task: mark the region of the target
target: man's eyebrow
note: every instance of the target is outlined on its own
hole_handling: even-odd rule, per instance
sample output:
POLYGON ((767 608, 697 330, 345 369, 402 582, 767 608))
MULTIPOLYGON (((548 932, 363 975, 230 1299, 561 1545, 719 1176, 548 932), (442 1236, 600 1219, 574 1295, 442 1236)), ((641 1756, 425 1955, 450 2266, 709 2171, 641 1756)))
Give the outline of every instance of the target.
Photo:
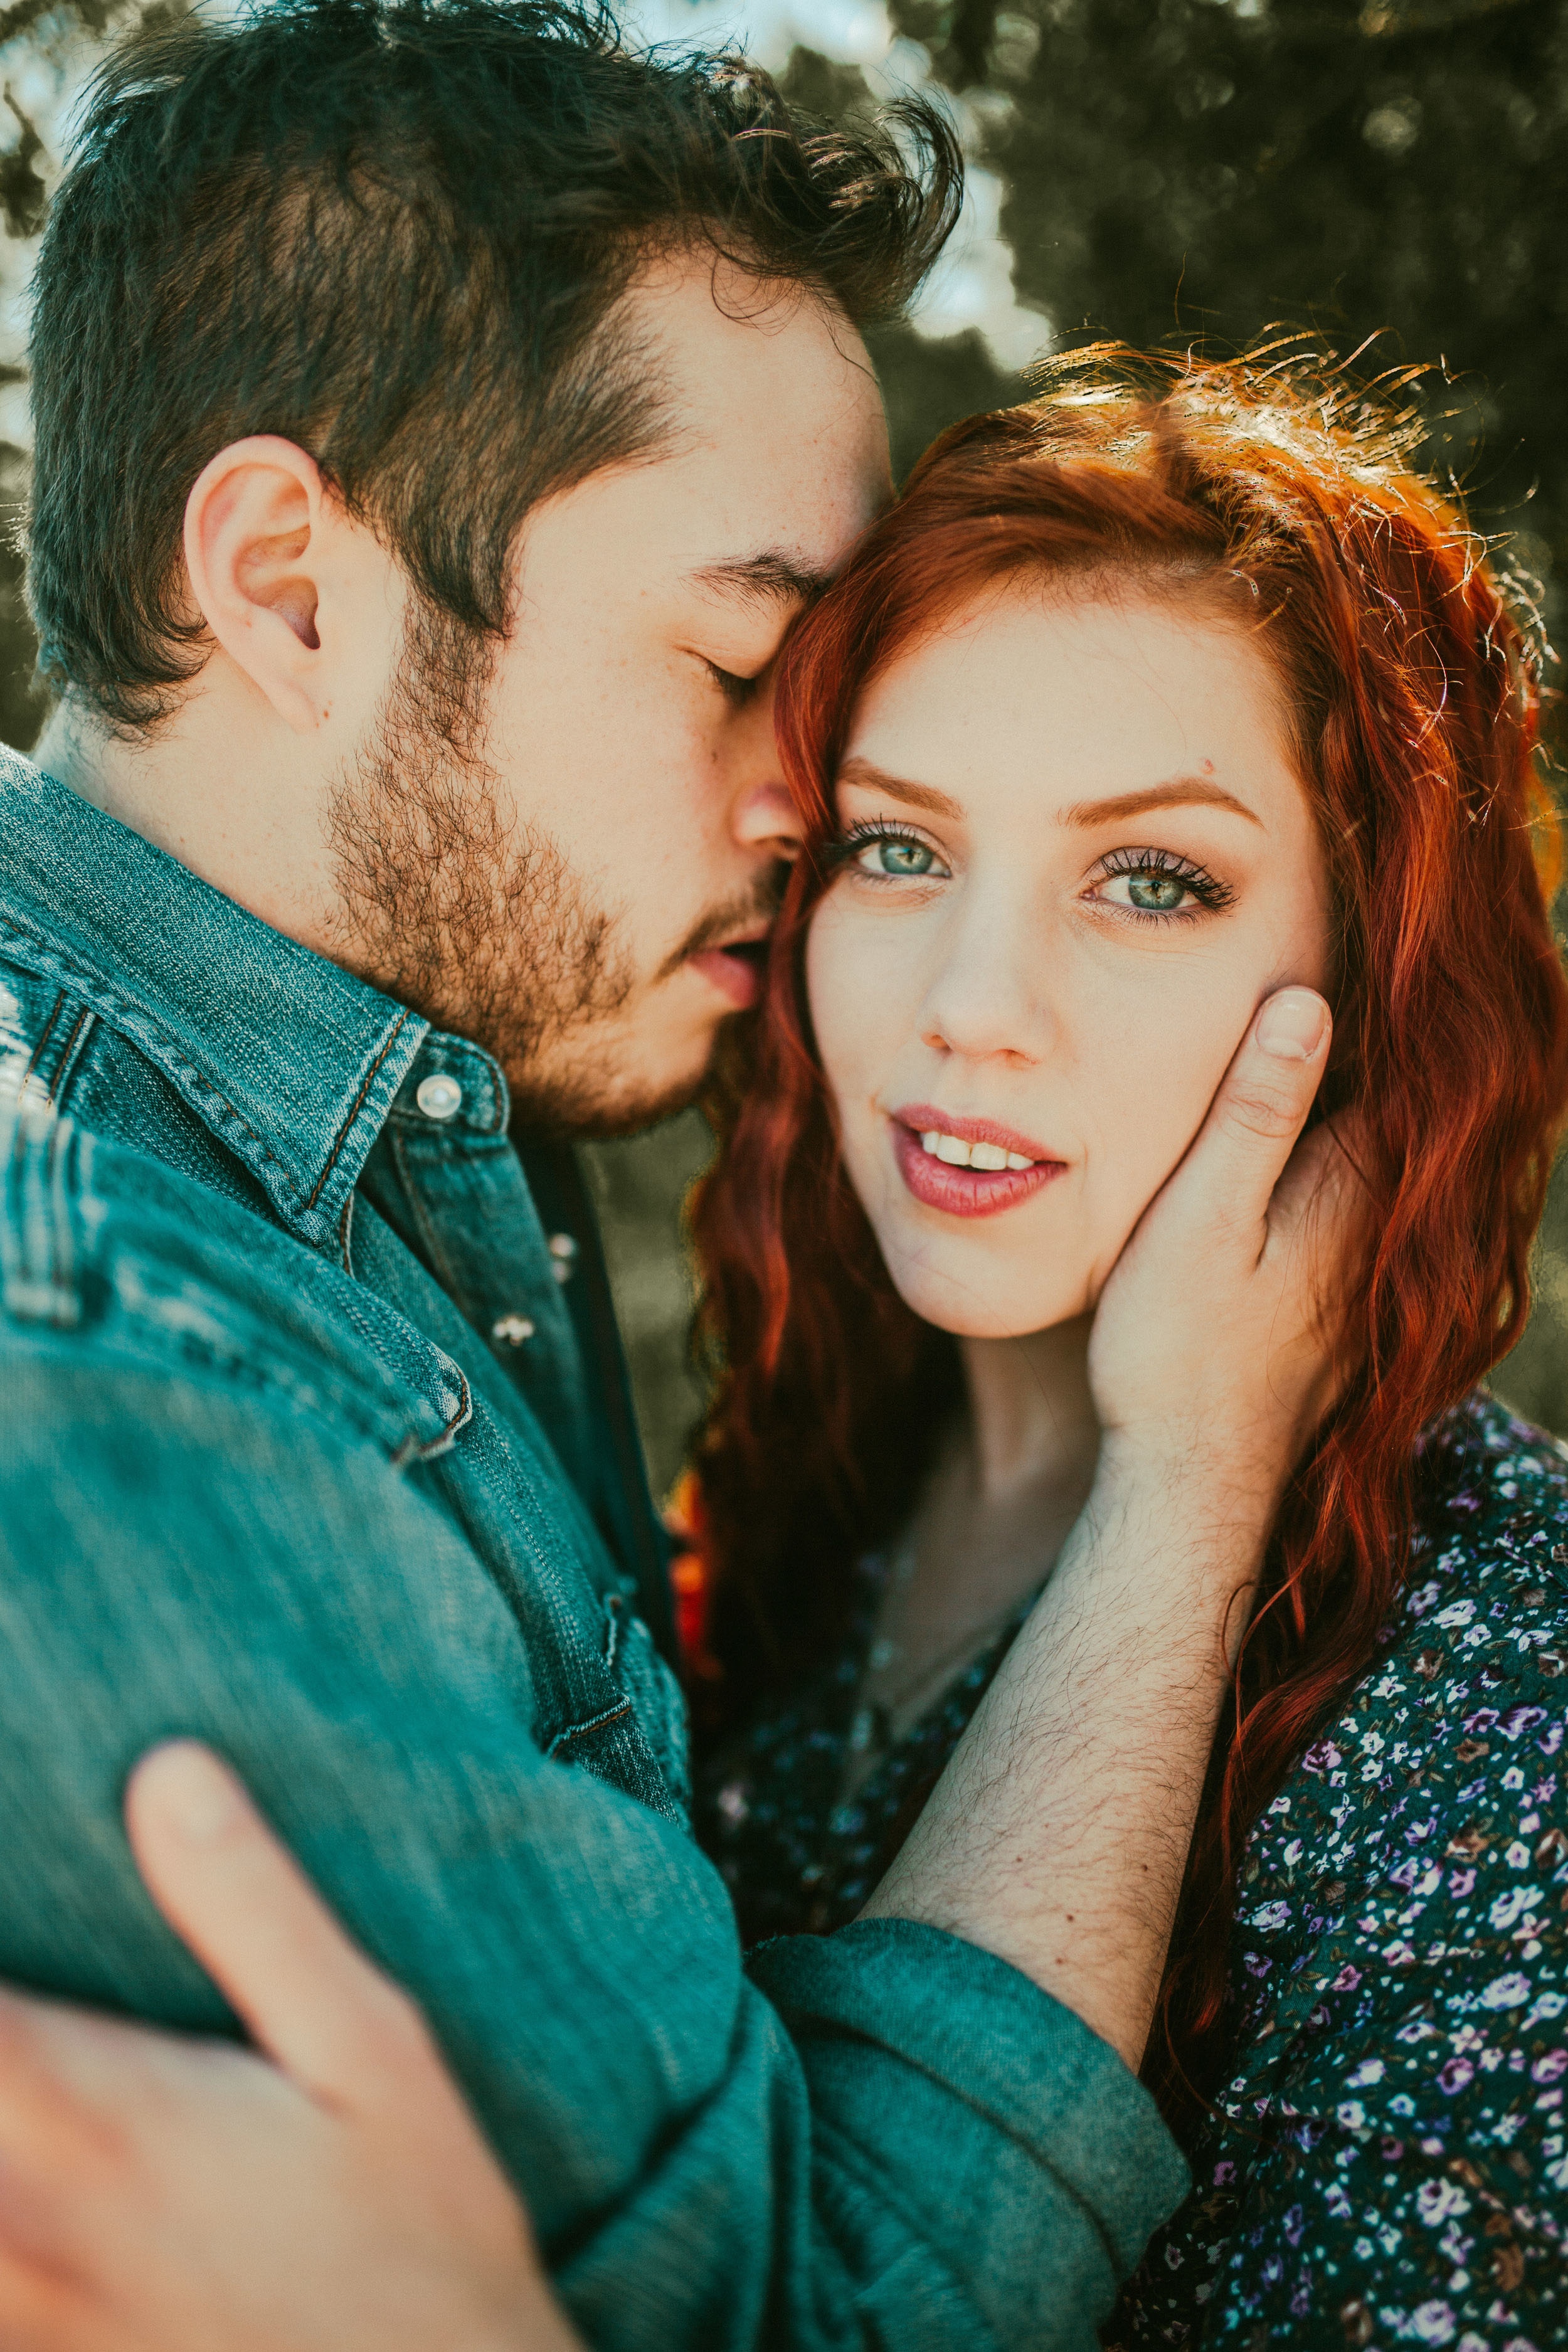
POLYGON ((829 584, 829 574, 781 550, 766 550, 746 557, 726 559, 700 568, 689 575, 696 584, 719 594, 763 605, 805 604, 814 602, 829 584))
POLYGON ((1069 806, 1062 814, 1062 822, 1083 828, 1121 821, 1151 811, 1184 805, 1207 805, 1230 811, 1261 828, 1263 821, 1245 803, 1215 784, 1201 777, 1183 776, 1147 789, 1069 806))
POLYGON ((963 813, 959 803, 935 787, 895 776, 863 757, 851 756, 839 765, 837 782, 876 792, 900 803, 951 820, 961 819, 963 813))

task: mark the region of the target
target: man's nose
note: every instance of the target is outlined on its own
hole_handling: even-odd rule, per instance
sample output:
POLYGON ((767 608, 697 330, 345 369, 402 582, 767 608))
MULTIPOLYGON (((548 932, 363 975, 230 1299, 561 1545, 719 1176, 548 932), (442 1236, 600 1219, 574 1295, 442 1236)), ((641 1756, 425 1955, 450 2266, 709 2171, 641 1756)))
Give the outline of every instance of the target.
POLYGON ((784 781, 777 753, 773 725, 773 699, 771 674, 745 711, 741 724, 736 779, 731 803, 731 831, 738 845, 773 859, 795 857, 802 845, 805 827, 784 781))
POLYGON ((805 828, 791 795, 781 781, 751 785, 741 794, 734 810, 733 827, 736 839, 742 846, 762 849, 772 856, 795 857, 802 844, 805 828))

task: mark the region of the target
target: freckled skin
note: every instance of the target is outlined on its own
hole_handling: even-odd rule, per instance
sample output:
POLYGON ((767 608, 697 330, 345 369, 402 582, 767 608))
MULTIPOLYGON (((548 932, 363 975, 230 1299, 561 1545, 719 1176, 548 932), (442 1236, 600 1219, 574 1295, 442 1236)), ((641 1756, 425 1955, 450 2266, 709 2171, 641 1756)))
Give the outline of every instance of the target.
POLYGON ((1274 670, 1240 630, 1179 604, 1128 596, 1081 603, 1033 592, 971 607, 873 681, 851 726, 839 806, 846 827, 888 819, 931 856, 892 855, 884 879, 865 869, 883 853, 864 849, 835 884, 812 924, 806 967, 815 1032, 841 1126, 847 1168, 900 1291, 921 1316, 957 1333, 994 1337, 1045 1329, 1089 1309, 1138 1217, 1186 1149, 1261 997, 1289 982, 1325 989, 1331 973, 1328 871, 1305 793, 1292 764, 1274 670), (966 1222, 915 1201, 899 1172, 889 1115, 909 1102, 1005 1123, 1067 1163, 1066 1173, 1005 1214, 966 1222), (1084 824, 1068 813, 1176 780, 1232 795, 1242 808, 1173 805, 1084 824), (854 775, 859 762, 946 795, 954 813, 932 814, 854 775), (1187 887, 1169 913, 1172 877, 1200 876, 1225 902, 1204 904, 1187 887), (1162 862, 1140 876, 1143 853, 1162 862))

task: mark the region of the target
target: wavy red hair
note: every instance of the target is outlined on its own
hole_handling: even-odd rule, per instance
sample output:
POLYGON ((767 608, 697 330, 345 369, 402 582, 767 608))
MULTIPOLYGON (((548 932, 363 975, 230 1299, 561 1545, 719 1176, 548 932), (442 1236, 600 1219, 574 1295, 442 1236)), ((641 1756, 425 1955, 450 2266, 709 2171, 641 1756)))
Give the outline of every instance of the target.
POLYGON ((1375 1203, 1374 1236, 1353 1291, 1352 1383, 1300 1467, 1281 1511, 1198 1819, 1150 2073, 1173 2116, 1220 2054, 1236 1874, 1247 1829, 1373 1656, 1404 1577, 1421 1434, 1512 1345, 1527 1311, 1528 1254, 1568 1092, 1568 997, 1547 914, 1557 833, 1535 772, 1539 698, 1533 654, 1461 512, 1409 466, 1413 428, 1331 373, 1150 360, 1105 346, 1058 364, 1042 399, 947 431, 785 650, 777 706, 781 755, 809 832, 773 941, 764 999, 713 1092, 720 1152, 692 1210, 704 1288, 698 1324, 718 1379, 698 1458, 715 1600, 707 1638, 720 1667, 716 1714, 731 1723, 822 1656, 842 1630, 848 1563, 906 1514, 940 1418, 961 1396, 955 1348, 898 1299, 842 1169, 802 987, 804 929, 829 877, 833 778, 858 696, 876 672, 961 604, 1009 579, 1112 575, 1235 615, 1277 667, 1332 877, 1337 912, 1336 1050, 1323 1110, 1357 1109, 1357 1155, 1375 1203))

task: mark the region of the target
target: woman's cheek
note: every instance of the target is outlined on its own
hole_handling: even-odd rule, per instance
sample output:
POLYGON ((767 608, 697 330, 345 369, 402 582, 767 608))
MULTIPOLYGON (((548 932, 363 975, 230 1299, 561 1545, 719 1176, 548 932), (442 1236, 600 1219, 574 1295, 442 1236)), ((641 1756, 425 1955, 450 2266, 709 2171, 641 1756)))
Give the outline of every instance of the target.
POLYGON ((856 910, 830 893, 813 918, 807 935, 805 960, 806 996, 818 1053, 830 1092, 842 1112, 862 1104, 875 1091, 878 1071, 888 1062, 898 1043, 898 992, 893 965, 875 923, 858 919, 856 910))
POLYGON ((845 1098, 843 1061, 842 1013, 845 998, 841 968, 844 963, 844 927, 830 898, 818 907, 808 927, 805 961, 807 1005, 819 1057, 831 1096, 839 1103, 845 1098))
POLYGON ((1257 992, 1249 973, 1241 984, 1190 995, 1171 988, 1156 1019, 1125 1027, 1119 1048, 1100 1064, 1105 1075, 1094 1090, 1090 1223, 1091 1291, 1097 1295, 1145 1210, 1181 1161, 1196 1135, 1256 1007, 1257 992))

